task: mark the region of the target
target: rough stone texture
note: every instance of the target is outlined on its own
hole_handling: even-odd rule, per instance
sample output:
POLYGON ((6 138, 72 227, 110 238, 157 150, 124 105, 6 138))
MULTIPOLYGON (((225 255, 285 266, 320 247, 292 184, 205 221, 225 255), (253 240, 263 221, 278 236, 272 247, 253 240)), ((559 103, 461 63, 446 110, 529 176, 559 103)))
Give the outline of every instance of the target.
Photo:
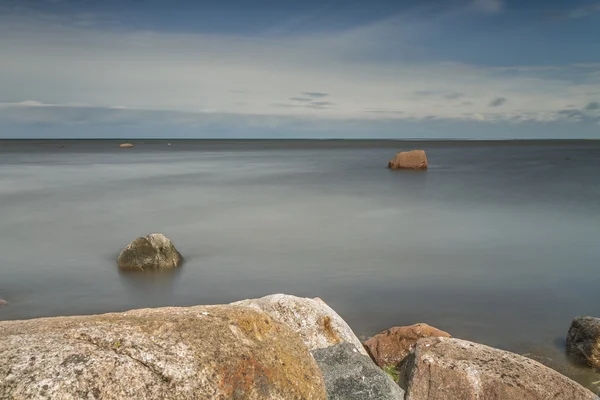
POLYGON ((120 254, 117 261, 120 268, 127 269, 137 269, 141 270, 150 269, 166 269, 178 267, 184 259, 176 249, 171 241, 162 234, 156 233, 138 238, 129 244, 120 254))
POLYGON ((79 317, 62 317, 0 322, 0 398, 5 399, 314 399, 326 399, 326 393, 322 373, 306 347, 295 333, 266 314, 249 308, 230 306, 197 306, 199 307, 145 309, 119 313, 79 317))
POLYGON ((452 337, 446 332, 433 327, 427 324, 420 323, 409 326, 394 327, 381 332, 365 342, 364 344, 367 350, 377 365, 381 367, 392 366, 398 366, 410 352, 419 339, 427 337, 452 337))
POLYGON ((400 152, 396 154, 394 158, 388 163, 388 167, 392 169, 428 169, 428 164, 427 159, 425 151, 421 150, 414 150, 406 152, 400 152))
POLYGON ((275 294, 261 298, 240 301, 232 304, 247 306, 264 311, 273 318, 283 323, 299 334, 310 350, 325 348, 339 343, 346 342, 353 344, 359 350, 361 354, 368 355, 359 340, 345 321, 320 298, 311 299, 282 294, 275 294))
POLYGON ((577 383, 531 359, 509 352, 462 340, 450 338, 426 338, 418 341, 413 352, 406 358, 401 371, 400 385, 407 389, 406 400, 499 400, 503 399, 536 400, 561 399, 567 400, 598 400, 597 396, 577 383))
POLYGON ((369 357, 361 354, 353 344, 347 343, 341 343, 327 348, 314 350, 312 353, 323 373, 329 400, 400 400, 404 399, 404 391, 382 370, 375 365, 369 357))
POLYGON ((600 318, 586 317, 578 317, 573 320, 567 335, 566 345, 568 354, 579 361, 588 365, 593 368, 600 369, 600 318))
POLYGON ((133 148, 134 146, 133 144, 129 143, 124 143, 119 145, 121 146, 119 147, 124 148, 133 148))
POLYGON ((0 298, 0 307, 3 307, 8 305, 8 302, 0 298))

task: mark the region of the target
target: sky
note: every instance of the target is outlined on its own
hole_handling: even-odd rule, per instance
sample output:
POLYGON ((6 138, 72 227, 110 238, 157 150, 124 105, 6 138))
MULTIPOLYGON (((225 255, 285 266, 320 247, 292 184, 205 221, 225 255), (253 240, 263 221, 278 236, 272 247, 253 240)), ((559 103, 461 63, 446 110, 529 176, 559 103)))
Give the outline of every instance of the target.
POLYGON ((265 0, 169 0, 0 0, 0 138, 348 138, 431 139, 438 138, 489 139, 600 138, 600 0, 435 0, 305 1, 265 0))

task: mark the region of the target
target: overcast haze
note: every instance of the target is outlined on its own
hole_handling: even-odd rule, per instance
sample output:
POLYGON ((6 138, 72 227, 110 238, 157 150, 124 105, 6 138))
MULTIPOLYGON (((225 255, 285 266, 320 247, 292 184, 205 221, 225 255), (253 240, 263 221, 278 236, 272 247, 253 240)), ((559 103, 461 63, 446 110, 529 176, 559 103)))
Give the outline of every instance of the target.
POLYGON ((600 138, 600 2, 574 1, 507 1, 497 0, 409 2, 397 1, 348 2, 334 1, 279 2, 260 0, 250 5, 242 1, 101 1, 82 0, 12 1, 0 0, 0 138, 98 137, 203 138, 289 137, 324 138, 600 138))

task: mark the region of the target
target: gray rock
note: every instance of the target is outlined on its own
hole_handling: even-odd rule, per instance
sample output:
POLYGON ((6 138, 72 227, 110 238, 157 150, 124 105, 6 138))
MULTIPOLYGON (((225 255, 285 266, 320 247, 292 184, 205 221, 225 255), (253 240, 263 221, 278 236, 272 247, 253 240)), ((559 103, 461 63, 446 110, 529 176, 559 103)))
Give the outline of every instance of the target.
POLYGON ((158 269, 166 269, 175 268, 182 264, 183 258, 170 240, 161 234, 157 233, 138 238, 129 244, 120 254, 117 260, 119 268, 133 270, 158 269))
POLYGON ((444 399, 461 400, 546 400, 550 399, 579 400, 599 400, 596 395, 582 386, 557 372, 533 360, 516 354, 463 340, 439 337, 420 339, 411 353, 405 360, 400 372, 400 385, 406 389, 406 400, 440 400, 444 399))
POLYGON ((351 343, 358 349, 361 354, 368 355, 361 343, 352 330, 344 320, 320 298, 311 299, 282 294, 275 294, 256 299, 243 300, 232 304, 251 307, 265 312, 275 319, 283 323, 299 334, 309 350, 324 348, 343 342, 351 343))
POLYGON ((3 307, 8 305, 8 302, 0 298, 0 307, 3 307))
POLYGON ((260 311, 238 306, 197 306, 199 307, 145 309, 118 313, 90 316, 46 318, 23 321, 0 321, 0 399, 251 399, 255 400, 326 399, 326 391, 321 371, 306 347, 297 334, 260 311))
POLYGON ((588 317, 578 317, 573 320, 567 335, 566 346, 568 354, 583 363, 596 369, 600 369, 600 318, 588 317))
POLYGON ((369 357, 359 353, 355 346, 349 343, 341 343, 330 347, 322 349, 313 350, 312 353, 322 371, 327 389, 328 399, 333 400, 399 400, 404 399, 404 391, 385 372, 375 365, 369 357))

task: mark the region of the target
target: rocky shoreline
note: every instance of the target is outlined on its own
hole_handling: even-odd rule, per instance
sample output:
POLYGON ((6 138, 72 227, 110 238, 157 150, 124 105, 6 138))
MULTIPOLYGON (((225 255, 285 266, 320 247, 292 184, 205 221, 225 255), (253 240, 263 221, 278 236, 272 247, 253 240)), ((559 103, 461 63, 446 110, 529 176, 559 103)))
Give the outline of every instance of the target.
MULTIPOLYGON (((144 309, 119 313, 85 316, 44 318, 21 321, 0 321, 0 399, 74 398, 105 399, 395 399, 420 400, 449 399, 587 399, 599 399, 594 393, 559 373, 527 357, 456 338, 425 324, 393 328, 382 332, 362 344, 345 321, 322 300, 276 294, 257 299, 245 300, 226 305, 144 309)), ((571 346, 593 361, 598 349, 598 336, 594 337, 597 319, 575 320, 569 334, 571 346)))

